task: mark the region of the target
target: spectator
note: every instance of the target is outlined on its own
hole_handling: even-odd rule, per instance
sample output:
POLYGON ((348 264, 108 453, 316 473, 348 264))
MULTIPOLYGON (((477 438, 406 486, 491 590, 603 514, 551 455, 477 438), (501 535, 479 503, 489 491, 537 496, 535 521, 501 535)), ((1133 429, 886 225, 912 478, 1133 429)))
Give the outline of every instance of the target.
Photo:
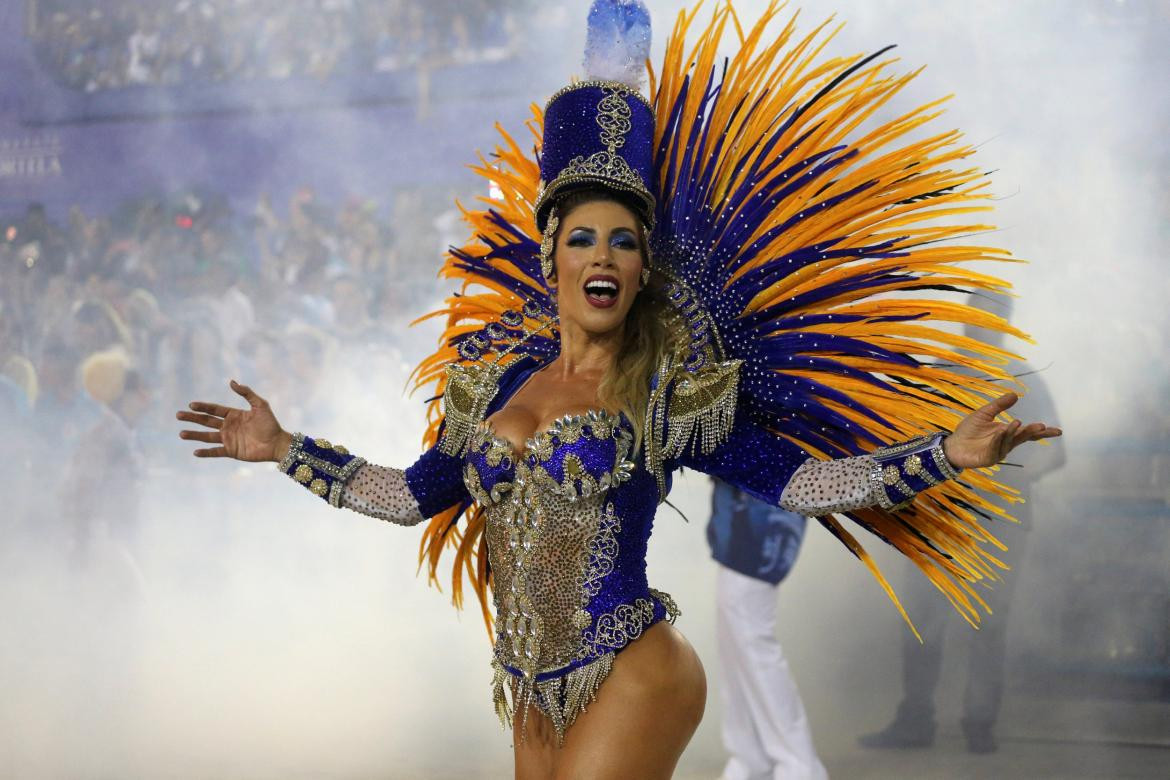
POLYGON ((807 523, 805 518, 761 501, 716 479, 712 499, 712 515, 706 532, 717 564, 717 630, 723 711, 722 736, 729 757, 721 780, 824 780, 828 776, 817 754, 801 699, 776 634, 777 587, 794 565, 807 523))
MULTIPOLYGON (((1045 446, 1021 451, 1014 459, 1021 468, 1004 465, 997 479, 1019 491, 1023 502, 1010 507, 1019 524, 997 523, 990 528, 1009 549, 1002 557, 1014 569, 982 595, 990 609, 978 631, 968 631, 964 638, 969 646, 966 686, 961 725, 969 752, 980 754, 996 752, 998 745, 994 732, 1003 694, 1008 621, 1014 588, 1025 556, 1028 533, 1034 521, 1032 500, 1036 483, 1065 463, 1064 441, 1056 438, 1045 446)), ((859 744, 871 748, 923 748, 933 745, 936 728, 934 694, 941 674, 946 626, 954 610, 916 570, 906 593, 906 606, 922 638, 921 642, 906 631, 903 635, 902 670, 903 696, 892 722, 880 731, 860 737, 859 744)), ((1020 419, 1041 419, 1058 425, 1058 413, 1042 377, 1024 364, 1020 369, 1029 388, 1011 412, 1020 419)), ((998 301, 973 296, 970 304, 1010 318, 1011 302, 1008 298, 998 301)), ((997 332, 966 326, 966 335, 1002 347, 1003 336, 997 332)))
POLYGON ((417 0, 354 0, 350 2, 321 2, 317 0, 200 0, 181 0, 173 5, 146 10, 131 0, 43 0, 35 5, 34 41, 43 64, 64 85, 91 92, 135 86, 271 79, 309 78, 321 81, 336 76, 390 71, 403 68, 502 59, 514 50, 512 38, 506 31, 515 27, 509 17, 524 4, 514 0, 511 7, 489 2, 440 3, 417 0))
POLYGON ((62 516, 70 539, 74 562, 82 566, 88 563, 93 543, 99 539, 120 546, 128 558, 132 559, 138 523, 139 484, 144 475, 145 464, 136 431, 151 401, 151 396, 140 374, 130 366, 128 356, 119 348, 91 354, 83 363, 81 370, 84 389, 101 408, 98 420, 84 432, 66 468, 61 488, 62 516))

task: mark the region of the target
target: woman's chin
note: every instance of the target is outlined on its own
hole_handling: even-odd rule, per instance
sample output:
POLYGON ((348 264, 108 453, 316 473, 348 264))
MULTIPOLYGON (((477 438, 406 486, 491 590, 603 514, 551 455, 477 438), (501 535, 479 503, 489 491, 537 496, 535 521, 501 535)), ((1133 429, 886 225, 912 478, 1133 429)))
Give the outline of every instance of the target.
POLYGON ((586 305, 586 310, 566 318, 562 315, 562 327, 567 324, 566 319, 579 327, 589 335, 598 336, 609 335, 623 326, 630 307, 621 307, 620 303, 608 308, 596 308, 586 305))

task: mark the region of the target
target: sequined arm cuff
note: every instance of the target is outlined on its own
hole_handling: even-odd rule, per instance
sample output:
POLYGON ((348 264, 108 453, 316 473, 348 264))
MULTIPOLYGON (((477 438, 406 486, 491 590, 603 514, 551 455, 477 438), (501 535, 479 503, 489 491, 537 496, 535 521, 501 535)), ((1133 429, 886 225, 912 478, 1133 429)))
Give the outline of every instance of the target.
POLYGON ((334 507, 342 507, 342 495, 346 484, 366 462, 363 458, 352 455, 342 446, 333 444, 324 439, 312 439, 298 432, 294 434, 292 443, 286 456, 279 464, 279 469, 318 496, 326 500, 334 507))
POLYGON ((910 503, 917 494, 941 482, 956 478, 960 471, 947 461, 942 445, 945 435, 940 432, 932 435, 922 436, 897 445, 881 448, 870 454, 875 464, 872 478, 877 488, 879 503, 883 508, 896 510, 910 503))
POLYGON ((945 480, 955 478, 959 472, 946 460, 942 447, 943 433, 917 438, 904 443, 878 449, 867 455, 824 461, 809 458, 793 475, 784 489, 779 503, 782 508, 808 516, 818 516, 876 506, 895 511, 910 503, 918 493, 945 480))

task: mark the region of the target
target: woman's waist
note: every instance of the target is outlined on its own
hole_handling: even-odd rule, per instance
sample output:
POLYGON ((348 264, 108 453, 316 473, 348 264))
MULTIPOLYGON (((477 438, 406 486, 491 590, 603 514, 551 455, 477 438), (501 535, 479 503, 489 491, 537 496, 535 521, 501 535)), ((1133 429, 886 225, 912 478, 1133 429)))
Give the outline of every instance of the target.
POLYGON ((563 676, 606 655, 619 652, 643 634, 649 627, 665 618, 672 622, 679 612, 671 596, 650 588, 643 583, 642 587, 600 592, 587 606, 566 610, 550 605, 548 611, 539 609, 539 602, 533 603, 538 621, 528 623, 529 631, 516 631, 521 623, 504 614, 499 622, 495 650, 496 658, 507 671, 516 676, 534 673, 538 681, 563 676))

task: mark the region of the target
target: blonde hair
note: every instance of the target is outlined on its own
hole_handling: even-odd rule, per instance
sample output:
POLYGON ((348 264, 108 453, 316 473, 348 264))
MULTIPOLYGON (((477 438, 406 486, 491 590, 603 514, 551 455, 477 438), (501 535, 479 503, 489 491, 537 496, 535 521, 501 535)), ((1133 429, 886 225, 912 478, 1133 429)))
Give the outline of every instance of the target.
POLYGON ((34 364, 26 357, 15 353, 6 360, 0 373, 9 378, 22 389, 30 406, 35 406, 39 393, 39 386, 37 374, 34 364))
POLYGON ((124 349, 118 346, 92 353, 82 363, 80 369, 83 387, 94 400, 106 405, 111 405, 120 398, 125 390, 127 375, 131 367, 131 361, 124 349))
MULTIPOLYGON (((650 392, 651 377, 670 347, 671 335, 665 323, 666 308, 663 303, 660 291, 661 282, 651 266, 648 241, 650 235, 639 217, 640 237, 644 267, 651 267, 650 280, 637 295, 626 317, 622 341, 615 359, 603 376, 597 391, 598 401, 603 407, 622 411, 633 423, 635 434, 635 453, 641 444, 650 392)), ((614 202, 630 210, 637 218, 638 210, 606 191, 587 189, 573 192, 559 201, 558 207, 562 220, 576 208, 587 203, 602 201, 614 202)))

